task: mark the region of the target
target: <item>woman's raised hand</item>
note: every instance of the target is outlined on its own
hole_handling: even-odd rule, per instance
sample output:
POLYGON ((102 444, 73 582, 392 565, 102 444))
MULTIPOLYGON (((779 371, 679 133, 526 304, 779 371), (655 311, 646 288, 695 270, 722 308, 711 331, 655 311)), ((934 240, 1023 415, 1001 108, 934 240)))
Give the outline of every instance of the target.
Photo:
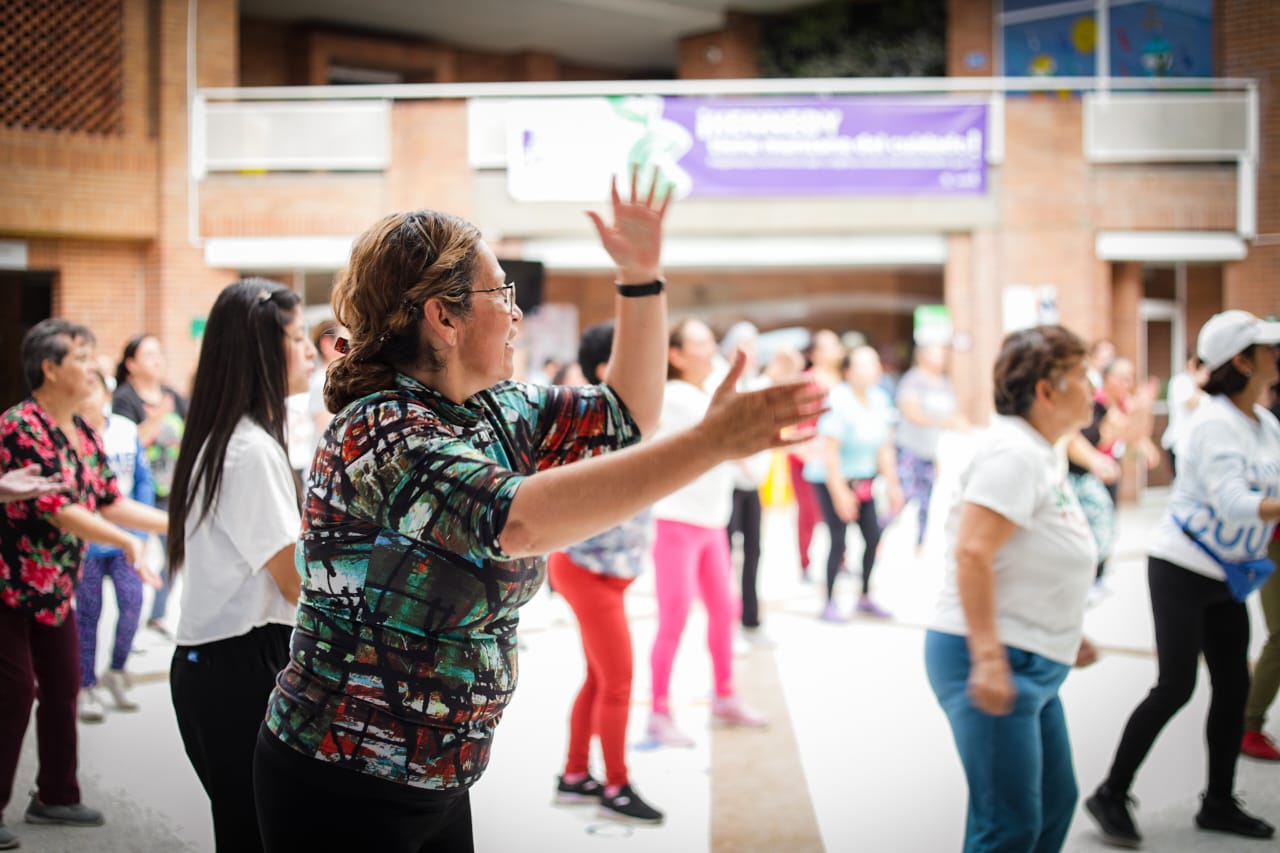
POLYGON ((587 212, 597 230, 601 243, 616 265, 620 282, 626 284, 645 283, 661 277, 662 224, 670 199, 670 189, 656 198, 658 180, 656 171, 645 196, 638 194, 638 166, 634 166, 631 175, 629 200, 624 201, 619 194, 615 176, 611 181, 612 224, 606 224, 600 215, 592 210, 587 212))
POLYGON ((824 410, 825 391, 813 382, 781 383, 751 392, 738 392, 737 384, 745 366, 745 356, 738 352, 729 371, 715 392, 707 412, 698 428, 706 431, 707 437, 727 458, 740 458, 767 449, 798 444, 808 441, 814 436, 814 425, 794 430, 788 428, 816 419, 824 410))

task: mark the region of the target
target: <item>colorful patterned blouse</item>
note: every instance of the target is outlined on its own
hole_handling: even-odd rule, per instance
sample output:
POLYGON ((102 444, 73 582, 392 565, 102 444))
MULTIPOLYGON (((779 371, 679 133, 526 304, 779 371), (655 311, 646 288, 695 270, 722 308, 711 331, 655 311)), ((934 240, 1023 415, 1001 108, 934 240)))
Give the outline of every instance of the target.
POLYGON ((76 434, 72 443, 54 423, 51 417, 32 397, 6 411, 0 421, 0 470, 10 470, 38 462, 43 476, 57 475, 73 486, 70 491, 0 506, 0 603, 31 617, 38 623, 57 627, 65 621, 81 572, 86 543, 52 523, 53 515, 68 505, 79 504, 94 513, 100 506, 110 505, 121 497, 99 436, 76 415, 76 434))
POLYGON ((356 400, 334 418, 318 450, 308 485, 299 562, 303 586, 289 664, 280 676, 268 707, 267 726, 281 741, 304 754, 388 780, 427 789, 457 789, 471 786, 487 766, 492 735, 517 683, 516 610, 534 596, 545 575, 545 557, 509 559, 498 544, 512 500, 525 475, 635 443, 639 432, 619 398, 605 386, 549 387, 503 382, 458 405, 402 374, 395 388, 356 400))

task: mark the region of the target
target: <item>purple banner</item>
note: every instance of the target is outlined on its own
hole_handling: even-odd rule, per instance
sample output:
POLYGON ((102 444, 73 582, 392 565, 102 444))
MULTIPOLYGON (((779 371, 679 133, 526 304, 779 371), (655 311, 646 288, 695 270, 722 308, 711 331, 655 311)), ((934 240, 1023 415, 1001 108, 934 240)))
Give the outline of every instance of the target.
POLYGON ((691 146, 676 162, 687 175, 690 197, 844 195, 985 194, 987 105, 858 97, 800 98, 696 98, 665 97, 662 119, 684 128, 691 146))

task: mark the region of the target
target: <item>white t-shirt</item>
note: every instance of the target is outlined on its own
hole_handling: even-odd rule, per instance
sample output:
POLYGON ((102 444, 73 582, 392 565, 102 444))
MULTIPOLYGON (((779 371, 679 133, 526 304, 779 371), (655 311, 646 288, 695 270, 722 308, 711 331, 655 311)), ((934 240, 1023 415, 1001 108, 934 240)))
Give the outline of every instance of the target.
POLYGON ((1167 391, 1168 417, 1168 425, 1161 438, 1161 446, 1166 449, 1177 452, 1177 443, 1185 433, 1195 409, 1188 406, 1200 391, 1194 376, 1186 372, 1182 372, 1172 378, 1169 383, 1167 391))
POLYGON ((1074 662, 1080 644, 1087 593, 1095 574, 1097 552, 1088 524, 1051 445, 1021 417, 997 416, 976 443, 976 453, 963 475, 947 521, 946 571, 944 585, 931 627, 942 632, 967 636, 969 631, 957 589, 955 555, 959 518, 963 503, 972 503, 999 513, 1019 527, 994 556, 994 592, 997 630, 1002 643, 1069 665, 1074 662))
POLYGON ((281 593, 272 575, 264 570, 266 562, 280 550, 296 542, 302 527, 292 472, 282 447, 260 426, 245 416, 237 425, 228 444, 217 505, 197 524, 204 498, 195 501, 185 526, 184 586, 176 641, 181 645, 196 645, 243 635, 255 628, 269 623, 293 625, 295 608, 281 593))
POLYGON ((1265 408, 1254 406, 1257 422, 1249 418, 1223 396, 1217 394, 1203 401, 1193 414, 1186 432, 1177 447, 1179 464, 1167 511, 1150 535, 1148 553, 1211 578, 1224 580, 1223 569, 1187 537, 1178 521, 1186 522, 1194 534, 1220 557, 1233 562, 1265 557, 1276 523, 1263 521, 1258 515, 1262 498, 1280 498, 1280 422, 1265 408))
MULTIPOLYGON (((675 521, 711 528, 727 526, 732 513, 732 493, 734 486, 734 463, 722 463, 675 492, 659 500, 653 507, 654 519, 675 521)), ((666 383, 659 425, 654 435, 663 436, 680 432, 700 422, 710 404, 710 396, 693 384, 680 380, 670 380, 666 383)))

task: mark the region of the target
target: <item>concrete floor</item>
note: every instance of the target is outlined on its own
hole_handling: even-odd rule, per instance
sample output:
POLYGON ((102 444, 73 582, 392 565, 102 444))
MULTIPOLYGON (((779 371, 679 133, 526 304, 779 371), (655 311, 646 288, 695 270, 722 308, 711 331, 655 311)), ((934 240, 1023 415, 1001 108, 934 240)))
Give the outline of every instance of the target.
MULTIPOLYGON (((497 734, 491 767, 472 793, 478 851, 774 851, 954 851, 960 847, 967 790, 946 722, 928 687, 922 665, 923 632, 941 579, 939 512, 935 512, 924 557, 913 554, 911 520, 889 529, 873 588, 879 601, 895 614, 889 622, 858 618, 842 626, 819 622, 822 584, 799 581, 792 509, 767 511, 761 585, 767 630, 777 647, 753 650, 737 658, 739 688, 754 704, 774 710, 775 725, 765 732, 712 733, 708 726, 710 669, 704 643, 705 620, 695 607, 677 660, 671 695, 677 720, 698 740, 693 749, 655 749, 643 742, 649 679, 647 659, 656 621, 651 572, 627 593, 637 651, 629 764, 634 785, 668 816, 664 826, 637 828, 596 820, 591 807, 552 806, 552 789, 563 760, 568 710, 583 671, 572 615, 560 600, 544 592, 527 608, 522 623, 521 686, 497 734)), ((143 630, 129 668, 138 676, 139 713, 111 713, 104 724, 80 725, 81 779, 85 801, 106 811, 107 825, 96 830, 30 826, 20 819, 35 772, 34 727, 29 731, 7 820, 31 851, 212 851, 207 802, 183 753, 168 695, 167 668, 172 647, 156 634, 143 630)), ((1102 778, 1127 715, 1153 682, 1152 634, 1141 542, 1159 512, 1165 495, 1151 492, 1140 505, 1121 509, 1121 537, 1108 582, 1111 593, 1087 615, 1087 632, 1105 651, 1099 664, 1070 676, 1063 690, 1081 789, 1087 793, 1102 778)), ((1192 702, 1165 730, 1137 780, 1138 820, 1150 851, 1256 851, 1276 846, 1197 831, 1192 822, 1204 778, 1203 725, 1208 689, 1203 677, 1192 702)), ((1237 788, 1253 812, 1280 821, 1280 766, 1241 760, 1237 788)), ((1105 850, 1088 818, 1080 812, 1066 845, 1069 851, 1105 850)), ((842 578, 836 595, 850 609, 856 589, 852 578, 842 578)), ((821 565, 827 540, 820 527, 812 551, 821 565)), ((849 563, 857 566, 858 536, 851 536, 849 563)), ((1255 627, 1263 624, 1254 600, 1255 627)), ((945 479, 936 503, 945 501, 945 479)))

